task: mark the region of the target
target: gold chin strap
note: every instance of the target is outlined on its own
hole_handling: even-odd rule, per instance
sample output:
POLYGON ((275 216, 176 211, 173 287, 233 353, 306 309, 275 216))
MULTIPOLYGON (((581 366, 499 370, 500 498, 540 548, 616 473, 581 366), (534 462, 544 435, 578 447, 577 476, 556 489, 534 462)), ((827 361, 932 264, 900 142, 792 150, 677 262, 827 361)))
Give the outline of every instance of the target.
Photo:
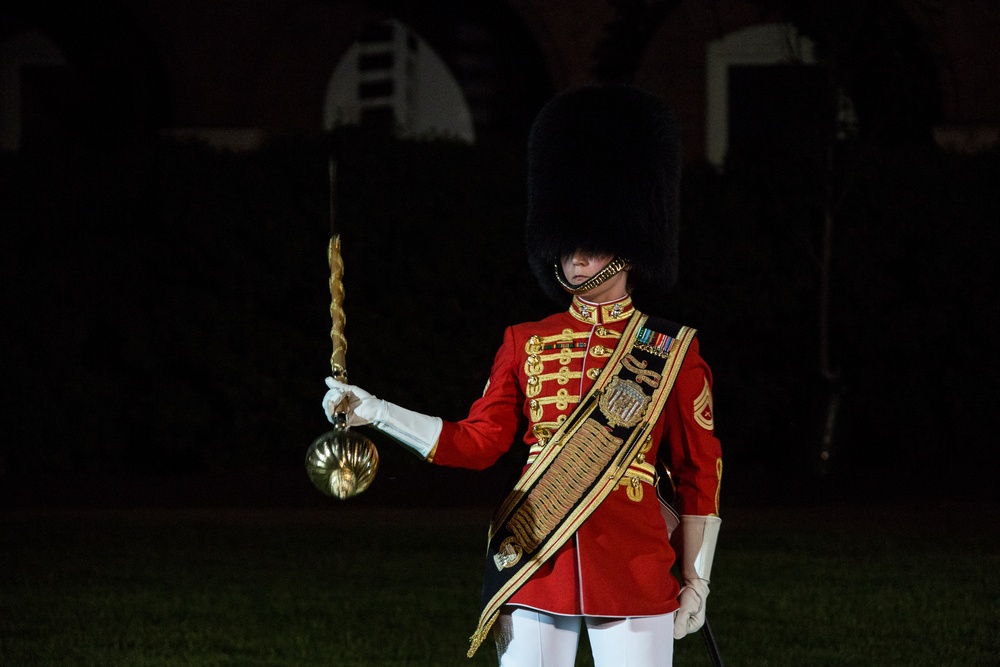
POLYGON ((567 282, 564 276, 559 261, 554 264, 555 277, 564 290, 571 294, 575 295, 582 294, 598 286, 609 279, 616 274, 623 270, 629 270, 631 267, 629 261, 619 257, 615 257, 605 268, 580 285, 575 286, 567 282))

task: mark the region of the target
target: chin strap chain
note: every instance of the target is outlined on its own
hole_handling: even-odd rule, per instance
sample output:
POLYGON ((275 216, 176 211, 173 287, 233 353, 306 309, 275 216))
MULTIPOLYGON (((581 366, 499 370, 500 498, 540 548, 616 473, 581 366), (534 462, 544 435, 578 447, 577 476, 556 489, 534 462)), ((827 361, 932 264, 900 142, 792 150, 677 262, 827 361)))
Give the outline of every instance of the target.
POLYGON ((559 261, 554 264, 555 277, 564 290, 571 294, 576 295, 584 293, 598 286, 609 279, 616 274, 623 270, 629 270, 631 267, 630 262, 620 257, 615 257, 605 268, 580 285, 575 286, 569 283, 564 276, 559 261))

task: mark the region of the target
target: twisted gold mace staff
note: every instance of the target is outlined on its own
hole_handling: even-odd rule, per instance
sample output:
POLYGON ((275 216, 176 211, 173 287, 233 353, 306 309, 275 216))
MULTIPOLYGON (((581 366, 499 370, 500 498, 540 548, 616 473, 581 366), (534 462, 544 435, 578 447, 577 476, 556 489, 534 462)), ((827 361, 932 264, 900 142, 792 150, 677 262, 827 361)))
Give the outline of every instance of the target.
MULTIPOLYGON (((336 408, 333 417, 333 429, 323 434, 313 442, 307 452, 305 465, 310 480, 322 493, 344 499, 362 493, 374 479, 378 465, 378 453, 372 441, 363 435, 350 430, 348 422, 348 400, 346 396, 336 408)), ((344 266, 340 251, 340 238, 334 229, 336 164, 330 160, 330 215, 331 235, 327 253, 330 272, 329 285, 331 299, 330 312, 332 323, 330 335, 333 349, 330 361, 332 378, 347 384, 346 355, 347 343, 344 334, 346 318, 343 306, 344 292, 342 277, 344 266)))

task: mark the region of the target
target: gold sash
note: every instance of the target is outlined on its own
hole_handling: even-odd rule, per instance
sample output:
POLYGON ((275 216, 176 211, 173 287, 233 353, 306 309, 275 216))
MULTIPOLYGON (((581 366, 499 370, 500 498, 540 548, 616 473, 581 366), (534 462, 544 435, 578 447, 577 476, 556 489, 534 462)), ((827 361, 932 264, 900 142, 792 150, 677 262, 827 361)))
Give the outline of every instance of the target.
POLYGON ((635 312, 600 376, 585 397, 551 437, 549 441, 496 511, 490 526, 481 615, 467 656, 472 657, 487 635, 507 600, 562 546, 616 487, 649 435, 670 393, 696 330, 635 312))

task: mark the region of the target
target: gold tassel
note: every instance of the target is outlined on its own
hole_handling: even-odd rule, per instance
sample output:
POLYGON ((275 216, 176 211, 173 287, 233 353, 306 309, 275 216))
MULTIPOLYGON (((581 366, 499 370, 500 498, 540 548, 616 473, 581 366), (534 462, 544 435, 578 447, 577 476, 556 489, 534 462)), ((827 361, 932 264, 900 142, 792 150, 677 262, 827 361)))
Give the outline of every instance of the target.
POLYGON ((470 639, 471 645, 467 653, 467 657, 472 658, 487 636, 489 632, 499 615, 499 611, 496 611, 489 619, 486 623, 480 625, 470 639))

